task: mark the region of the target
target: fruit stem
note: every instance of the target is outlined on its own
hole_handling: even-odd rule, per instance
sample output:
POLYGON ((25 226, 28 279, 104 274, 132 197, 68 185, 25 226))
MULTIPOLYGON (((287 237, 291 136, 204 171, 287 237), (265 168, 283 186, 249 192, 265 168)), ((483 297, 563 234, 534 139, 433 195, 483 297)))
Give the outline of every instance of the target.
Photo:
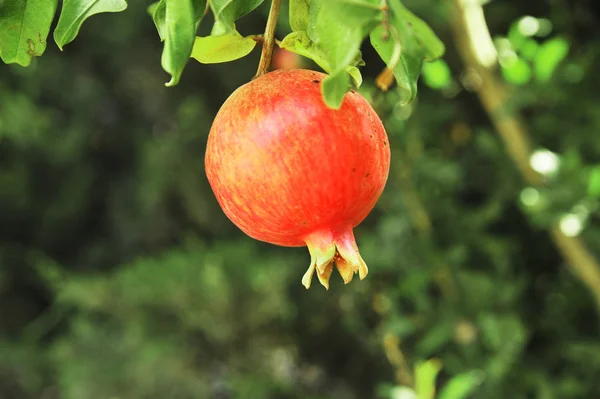
POLYGON ((259 77, 267 73, 271 63, 275 40, 274 35, 280 10, 281 0, 272 0, 270 9, 263 38, 263 44, 261 56, 256 74, 254 79, 259 77))

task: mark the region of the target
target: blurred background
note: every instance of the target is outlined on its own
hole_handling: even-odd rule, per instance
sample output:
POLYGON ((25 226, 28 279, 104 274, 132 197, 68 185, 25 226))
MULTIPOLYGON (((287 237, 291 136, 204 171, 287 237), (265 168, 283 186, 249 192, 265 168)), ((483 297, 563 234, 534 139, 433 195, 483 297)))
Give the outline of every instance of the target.
MULTIPOLYGON (((365 83, 361 90, 382 117, 392 143, 392 165, 388 185, 374 212, 355 231, 360 250, 370 269, 368 279, 345 286, 336 274, 328 293, 317 284, 307 292, 299 282, 310 260, 306 248, 281 248, 248 239, 225 218, 212 194, 203 169, 204 148, 213 117, 229 94, 254 76, 260 50, 237 62, 204 66, 191 59, 178 86, 166 89, 167 74, 159 67, 162 47, 144 2, 130 1, 127 12, 94 16, 85 23, 77 39, 60 53, 54 44, 28 68, 0 65, 0 399, 76 399, 209 398, 322 399, 411 398, 398 386, 415 386, 415 364, 431 358, 442 368, 436 383, 442 387, 455 376, 471 376, 472 398, 600 398, 599 278, 600 238, 600 3, 595 0, 492 0, 483 5, 484 21, 479 3, 444 0, 406 0, 404 4, 430 24, 448 47, 444 60, 425 65, 416 102, 402 107, 397 89, 382 93, 373 82, 384 66, 366 41, 363 51, 365 83)), ((268 8, 268 2, 237 23, 241 34, 262 33, 268 8)), ((281 40, 289 31, 285 0, 277 36, 281 40)), ((210 32, 210 16, 201 25, 200 34, 210 32)))

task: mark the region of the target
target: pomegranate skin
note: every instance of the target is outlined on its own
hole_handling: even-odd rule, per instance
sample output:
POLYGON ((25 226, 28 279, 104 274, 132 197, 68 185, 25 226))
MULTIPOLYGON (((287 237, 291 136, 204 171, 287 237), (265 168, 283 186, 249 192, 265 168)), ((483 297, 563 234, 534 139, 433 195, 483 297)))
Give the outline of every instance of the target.
POLYGON ((362 279, 368 270, 359 254, 352 231, 371 211, 384 189, 390 166, 390 151, 386 131, 374 110, 360 94, 353 92, 347 93, 339 110, 328 109, 322 98, 320 85, 326 74, 307 70, 278 70, 262 76, 237 89, 225 102, 215 118, 208 139, 205 161, 207 177, 221 208, 231 221, 251 238, 282 246, 308 246, 312 260, 302 282, 308 288, 315 269, 322 284, 327 288, 334 261, 345 282, 349 282, 357 271, 362 279))

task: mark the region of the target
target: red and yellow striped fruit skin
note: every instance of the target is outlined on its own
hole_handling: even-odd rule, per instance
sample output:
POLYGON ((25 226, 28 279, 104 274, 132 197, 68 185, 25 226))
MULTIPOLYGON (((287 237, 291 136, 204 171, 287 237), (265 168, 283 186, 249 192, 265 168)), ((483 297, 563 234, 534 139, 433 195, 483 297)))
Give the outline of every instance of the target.
MULTIPOLYGON (((209 135, 205 160, 207 177, 221 207, 230 220, 250 237, 281 246, 307 246, 315 251, 331 252, 337 241, 352 241, 347 245, 356 247, 352 231, 370 212, 384 189, 390 167, 390 151, 387 135, 379 117, 365 99, 354 91, 347 93, 339 110, 329 109, 322 99, 321 84, 326 75, 310 70, 278 70, 262 76, 237 89, 226 101, 216 116, 209 135)), ((341 251, 335 250, 335 257, 339 257, 341 251)))

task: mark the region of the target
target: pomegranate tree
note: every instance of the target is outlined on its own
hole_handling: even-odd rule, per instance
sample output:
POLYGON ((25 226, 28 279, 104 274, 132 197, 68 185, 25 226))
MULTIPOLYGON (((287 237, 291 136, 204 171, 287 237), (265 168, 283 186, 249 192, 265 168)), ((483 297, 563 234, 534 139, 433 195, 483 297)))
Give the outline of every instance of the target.
POLYGON ((353 91, 346 94, 339 110, 328 108, 321 95, 321 82, 327 75, 309 70, 279 70, 262 76, 237 89, 226 101, 216 116, 209 135, 205 160, 208 179, 222 209, 232 222, 252 238, 281 246, 308 246, 312 261, 301 282, 309 289, 314 272, 327 289, 334 264, 346 284, 351 281, 356 272, 362 280, 367 275, 368 269, 358 250, 353 230, 370 212, 384 189, 390 165, 390 152, 387 135, 379 118, 373 109, 361 95, 353 91))

